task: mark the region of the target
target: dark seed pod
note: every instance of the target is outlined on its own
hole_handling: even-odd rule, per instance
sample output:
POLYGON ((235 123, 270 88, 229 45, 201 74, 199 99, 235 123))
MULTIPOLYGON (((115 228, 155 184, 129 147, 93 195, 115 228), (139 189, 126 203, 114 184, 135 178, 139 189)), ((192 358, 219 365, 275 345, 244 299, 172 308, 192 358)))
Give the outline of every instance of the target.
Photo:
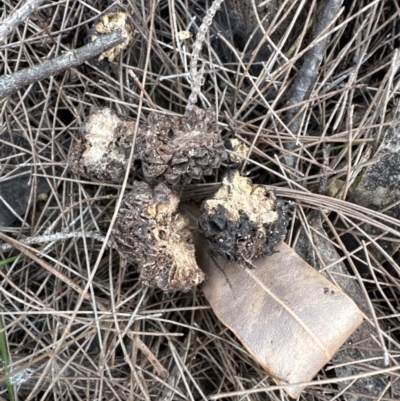
POLYGON ((136 181, 133 187, 133 191, 125 195, 113 231, 113 241, 125 262, 137 264, 140 272, 140 279, 144 284, 162 289, 166 292, 181 291, 187 291, 192 287, 197 285, 204 280, 204 274, 197 265, 195 258, 195 250, 193 242, 192 231, 189 220, 178 212, 179 197, 163 183, 158 184, 153 190, 147 183, 136 181))
POLYGON ((254 258, 273 253, 273 247, 284 239, 287 230, 288 220, 283 203, 275 198, 274 193, 263 187, 252 184, 248 178, 241 177, 238 171, 231 171, 223 181, 222 185, 213 198, 205 201, 202 206, 202 213, 198 223, 200 231, 206 236, 210 243, 211 252, 221 255, 229 262, 242 262, 249 268, 255 267, 251 262, 254 258))
POLYGON ((71 150, 69 158, 69 165, 72 171, 81 176, 99 181, 118 183, 122 182, 125 175, 130 152, 133 145, 135 122, 131 121, 122 121, 111 109, 105 108, 96 111, 90 114, 83 128, 81 137, 71 150))
POLYGON ((151 113, 148 117, 141 130, 138 143, 139 158, 142 162, 143 177, 150 182, 165 180, 169 185, 185 184, 213 173, 213 170, 219 168, 222 162, 228 158, 217 126, 215 112, 211 109, 203 110, 199 108, 195 108, 185 116, 175 117, 151 113))

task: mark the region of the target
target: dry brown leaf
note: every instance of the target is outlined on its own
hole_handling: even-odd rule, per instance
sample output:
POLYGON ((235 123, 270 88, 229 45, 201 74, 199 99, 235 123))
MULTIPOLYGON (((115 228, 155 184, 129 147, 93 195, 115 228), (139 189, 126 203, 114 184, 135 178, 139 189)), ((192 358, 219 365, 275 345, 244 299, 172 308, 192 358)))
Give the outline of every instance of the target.
POLYGON ((219 319, 234 332, 246 348, 270 375, 280 384, 287 385, 284 390, 292 397, 297 397, 306 386, 292 384, 310 381, 361 323, 362 315, 355 303, 343 292, 304 261, 285 243, 278 244, 276 253, 253 261, 257 269, 248 269, 236 264, 230 264, 222 259, 215 260, 204 249, 206 243, 199 240, 198 264, 209 277, 203 288, 204 293, 212 308, 219 319))

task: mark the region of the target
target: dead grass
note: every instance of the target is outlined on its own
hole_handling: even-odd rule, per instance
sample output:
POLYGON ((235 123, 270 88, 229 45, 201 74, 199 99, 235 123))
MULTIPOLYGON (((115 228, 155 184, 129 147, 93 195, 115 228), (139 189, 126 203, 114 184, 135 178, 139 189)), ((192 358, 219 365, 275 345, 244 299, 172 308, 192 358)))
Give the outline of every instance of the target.
MULTIPOLYGON (((373 376, 384 381, 383 389, 369 399, 386 400, 397 399, 393 384, 398 380, 400 267, 398 253, 391 256, 381 248, 375 252, 379 235, 399 243, 400 222, 392 217, 347 201, 346 192, 363 168, 374 161, 373 154, 386 129, 397 120, 400 9, 395 0, 355 0, 347 2, 336 22, 321 34, 331 38, 311 93, 304 100, 291 105, 290 98, 304 55, 313 42, 306 22, 315 20, 316 1, 273 1, 267 17, 270 24, 264 39, 238 50, 230 41, 231 32, 222 20, 215 20, 220 32, 212 31, 201 56, 206 76, 199 105, 215 107, 224 138, 235 136, 252 148, 243 169, 254 181, 274 187, 278 196, 296 203, 287 243, 295 247, 303 229, 310 239, 315 231, 308 218, 312 209, 318 211, 328 241, 351 271, 345 278, 361 285, 373 328, 372 358, 349 358, 346 363, 357 368, 356 377, 373 376), (319 193, 325 177, 328 183, 341 178, 346 186, 336 199, 319 193), (350 251, 345 246, 348 233, 353 233, 358 245, 350 251), (378 234, 370 235, 362 222, 379 228, 378 234), (356 273, 360 263, 366 272, 359 277, 356 273), (331 153, 324 159, 324 150, 329 144, 331 153), (296 120, 300 130, 290 130, 296 120)), ((6 380, 10 377, 18 400, 203 400, 219 398, 242 400, 287 400, 229 330, 218 322, 199 290, 168 295, 139 284, 134 267, 121 268, 117 253, 95 238, 60 238, 34 247, 35 260, 15 249, 2 252, 0 263, 0 304, 11 365, 2 367, 2 397, 7 398, 6 380)), ((57 232, 98 232, 108 239, 123 192, 132 186, 127 178, 122 186, 84 181, 70 172, 66 163, 68 152, 92 106, 109 106, 121 115, 142 122, 151 110, 183 114, 190 91, 187 73, 194 36, 181 42, 176 37, 180 30, 196 31, 204 5, 191 0, 124 0, 134 29, 132 44, 108 68, 91 62, 33 85, 1 101, 0 122, 0 146, 12 146, 12 156, 0 160, 0 184, 22 173, 31 176, 30 211, 11 226, 0 230, 13 238, 22 239, 57 232), (44 177, 50 189, 48 198, 39 202, 35 184, 44 177)), ((105 8, 101 0, 63 0, 45 3, 0 46, 0 72, 10 73, 83 45, 93 21, 105 8)), ((360 391, 347 376, 337 377, 335 369, 323 370, 299 399, 325 401, 355 395, 360 391)), ((222 174, 184 189, 183 200, 200 201, 215 191, 222 174)), ((4 0, 4 17, 10 14, 21 2, 4 0)), ((254 28, 247 26, 250 40, 254 28)), ((352 346, 363 350, 363 342, 352 346)), ((335 263, 321 267, 328 271, 335 263)))

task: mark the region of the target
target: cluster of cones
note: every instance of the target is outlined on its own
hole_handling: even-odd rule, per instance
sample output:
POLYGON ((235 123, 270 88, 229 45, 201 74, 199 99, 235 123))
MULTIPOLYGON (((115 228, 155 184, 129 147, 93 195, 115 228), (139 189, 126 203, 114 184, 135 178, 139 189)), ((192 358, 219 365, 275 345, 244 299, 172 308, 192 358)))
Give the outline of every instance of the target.
POLYGON ((275 198, 274 193, 263 187, 252 184, 248 178, 242 177, 236 169, 231 168, 223 180, 222 185, 213 197, 203 202, 197 228, 178 208, 180 199, 176 188, 211 175, 224 164, 237 167, 238 154, 234 151, 236 145, 244 146, 236 140, 230 140, 228 148, 233 152, 227 152, 218 127, 214 110, 195 108, 184 116, 173 116, 151 113, 135 135, 136 122, 122 119, 108 108, 93 111, 82 128, 82 135, 70 152, 69 165, 73 172, 90 179, 103 182, 122 183, 128 167, 134 179, 132 190, 124 195, 113 231, 113 242, 125 263, 136 265, 140 272, 140 278, 145 284, 160 288, 167 292, 186 291, 202 282, 206 278, 196 262, 193 233, 198 228, 209 239, 209 251, 231 262, 241 262, 248 267, 253 267, 251 260, 259 256, 272 253, 274 245, 284 239, 288 222, 283 203, 275 198), (135 142, 133 162, 128 166, 131 149, 135 142))

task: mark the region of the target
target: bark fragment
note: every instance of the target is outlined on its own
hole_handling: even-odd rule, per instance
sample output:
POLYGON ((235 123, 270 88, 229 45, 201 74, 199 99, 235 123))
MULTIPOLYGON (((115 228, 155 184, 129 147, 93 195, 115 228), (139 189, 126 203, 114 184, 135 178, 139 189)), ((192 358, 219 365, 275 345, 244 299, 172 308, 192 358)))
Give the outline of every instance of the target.
POLYGON ((44 61, 40 64, 30 68, 23 69, 12 74, 8 74, 0 77, 0 100, 31 84, 58 74, 70 68, 76 67, 106 51, 126 40, 126 34, 120 30, 116 30, 113 32, 103 36, 92 42, 78 49, 69 51, 62 55, 53 59, 44 61))

